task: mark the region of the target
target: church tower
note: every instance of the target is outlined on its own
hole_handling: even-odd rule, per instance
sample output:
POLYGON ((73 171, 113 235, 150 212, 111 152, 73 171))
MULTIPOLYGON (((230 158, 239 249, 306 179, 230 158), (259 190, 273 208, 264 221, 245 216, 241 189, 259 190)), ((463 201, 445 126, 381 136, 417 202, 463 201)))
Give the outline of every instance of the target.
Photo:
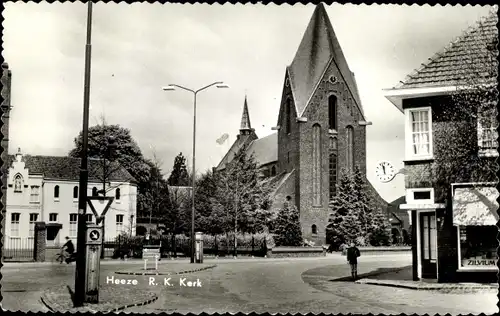
POLYGON ((336 185, 342 169, 353 170, 356 165, 366 175, 366 122, 354 76, 349 68, 326 11, 324 4, 318 4, 315 9, 292 62, 286 69, 278 122, 278 171, 292 173, 294 178, 294 187, 292 199, 299 211, 304 238, 314 241, 319 244, 324 243, 326 236, 326 228, 328 221, 328 203, 336 193, 336 185))

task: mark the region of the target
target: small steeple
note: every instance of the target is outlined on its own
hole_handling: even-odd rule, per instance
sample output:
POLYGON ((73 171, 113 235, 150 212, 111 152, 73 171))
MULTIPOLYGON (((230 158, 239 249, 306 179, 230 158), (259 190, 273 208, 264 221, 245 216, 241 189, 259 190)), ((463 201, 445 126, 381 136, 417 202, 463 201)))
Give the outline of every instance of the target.
POLYGON ((240 130, 240 135, 248 135, 255 130, 251 128, 251 126, 249 114, 247 100, 247 96, 245 95, 244 107, 241 121, 240 130))

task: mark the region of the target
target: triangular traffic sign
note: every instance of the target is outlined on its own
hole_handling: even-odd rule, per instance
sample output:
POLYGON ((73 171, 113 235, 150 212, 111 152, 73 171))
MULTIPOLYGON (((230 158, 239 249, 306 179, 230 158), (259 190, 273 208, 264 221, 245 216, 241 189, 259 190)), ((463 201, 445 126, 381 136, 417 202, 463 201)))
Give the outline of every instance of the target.
POLYGON ((114 200, 114 197, 113 197, 91 196, 93 197, 87 197, 87 201, 92 211, 96 218, 96 220, 100 222, 107 212, 109 208, 114 200), (96 210, 93 204, 92 203, 93 200, 103 201, 107 200, 108 201, 101 214, 99 215, 96 210))

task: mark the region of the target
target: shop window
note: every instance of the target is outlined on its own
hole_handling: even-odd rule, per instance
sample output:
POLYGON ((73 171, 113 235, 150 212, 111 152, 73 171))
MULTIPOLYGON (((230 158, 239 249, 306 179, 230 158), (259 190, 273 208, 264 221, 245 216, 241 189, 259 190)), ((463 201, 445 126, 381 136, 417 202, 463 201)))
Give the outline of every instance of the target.
POLYGON ((497 269, 497 263, 496 254, 498 243, 496 237, 499 229, 495 226, 457 226, 459 233, 459 242, 460 246, 459 257, 459 269, 497 269))

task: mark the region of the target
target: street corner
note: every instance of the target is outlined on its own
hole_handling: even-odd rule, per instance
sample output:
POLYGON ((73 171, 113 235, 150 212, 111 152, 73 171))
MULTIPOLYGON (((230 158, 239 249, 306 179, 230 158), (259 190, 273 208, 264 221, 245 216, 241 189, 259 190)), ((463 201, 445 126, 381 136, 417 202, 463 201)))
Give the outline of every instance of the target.
POLYGON ((157 268, 148 266, 144 267, 144 265, 134 267, 130 267, 125 270, 115 271, 114 273, 118 275, 124 275, 147 276, 176 275, 193 273, 212 269, 218 266, 215 264, 197 264, 193 266, 193 264, 167 263, 159 264, 157 268))
POLYGON ((140 290, 124 286, 116 286, 112 287, 102 286, 99 290, 99 303, 95 304, 89 304, 85 303, 84 306, 75 308, 73 305, 73 299, 74 291, 69 285, 62 285, 57 287, 53 287, 44 291, 41 296, 42 303, 52 312, 100 312, 104 313, 118 311, 130 307, 147 305, 157 300, 158 296, 152 292, 140 290))

